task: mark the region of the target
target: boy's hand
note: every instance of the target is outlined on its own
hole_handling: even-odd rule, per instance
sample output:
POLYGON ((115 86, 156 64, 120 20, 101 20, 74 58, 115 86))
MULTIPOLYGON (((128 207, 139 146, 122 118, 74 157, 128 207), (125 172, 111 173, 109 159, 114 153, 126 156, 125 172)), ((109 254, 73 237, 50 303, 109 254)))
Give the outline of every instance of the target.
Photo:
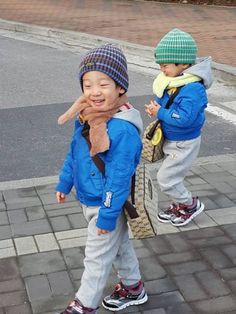
POLYGON ((152 117, 156 116, 161 106, 157 103, 153 101, 151 101, 150 104, 147 105, 147 103, 145 106, 146 110, 145 108, 146 113, 150 116, 148 117, 152 117))
POLYGON ((109 231, 107 230, 102 229, 98 228, 97 229, 97 235, 100 235, 109 233, 109 231))
POLYGON ((64 203, 65 202, 65 198, 66 198, 65 194, 61 192, 56 192, 56 198, 58 203, 64 203))

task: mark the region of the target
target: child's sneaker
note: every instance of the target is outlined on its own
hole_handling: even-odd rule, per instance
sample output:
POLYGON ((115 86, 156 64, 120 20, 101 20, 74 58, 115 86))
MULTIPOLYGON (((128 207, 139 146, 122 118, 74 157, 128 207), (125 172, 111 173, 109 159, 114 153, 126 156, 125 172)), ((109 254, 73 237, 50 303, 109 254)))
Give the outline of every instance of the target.
POLYGON ((204 204, 199 201, 198 197, 193 197, 193 201, 192 205, 179 204, 179 209, 176 213, 176 214, 172 216, 171 220, 171 224, 174 226, 183 226, 187 224, 194 218, 201 213, 204 209, 204 204))
POLYGON ((175 216, 177 212, 179 209, 179 208, 178 204, 172 203, 167 209, 163 210, 158 213, 157 217, 160 222, 167 223, 171 223, 171 220, 172 216, 175 216))
POLYGON ((96 310, 84 307, 80 302, 79 300, 75 299, 75 300, 71 302, 65 310, 59 314, 96 314, 96 310))
POLYGON ((104 308, 109 310, 112 311, 118 311, 132 305, 139 305, 145 303, 148 299, 146 292, 143 286, 143 282, 142 284, 141 280, 136 288, 128 289, 122 283, 116 284, 114 292, 110 295, 105 297, 103 300, 102 304, 104 308))

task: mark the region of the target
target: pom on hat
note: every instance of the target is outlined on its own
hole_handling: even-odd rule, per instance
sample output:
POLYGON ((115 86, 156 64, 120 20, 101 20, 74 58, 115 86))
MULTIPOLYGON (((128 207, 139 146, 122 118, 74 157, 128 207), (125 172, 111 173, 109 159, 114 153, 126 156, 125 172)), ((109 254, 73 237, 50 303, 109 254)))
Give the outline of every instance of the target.
POLYGON ((113 44, 106 44, 96 48, 90 50, 84 57, 80 64, 79 73, 79 77, 82 90, 83 90, 83 84, 82 79, 84 74, 90 71, 96 71, 103 72, 111 78, 121 87, 126 91, 128 90, 129 82, 127 68, 127 61, 125 56, 120 48, 113 44))
POLYGON ((169 63, 184 64, 194 64, 196 59, 197 51, 197 46, 195 41, 190 34, 175 28, 166 34, 160 41, 154 51, 156 63, 161 64, 169 63))

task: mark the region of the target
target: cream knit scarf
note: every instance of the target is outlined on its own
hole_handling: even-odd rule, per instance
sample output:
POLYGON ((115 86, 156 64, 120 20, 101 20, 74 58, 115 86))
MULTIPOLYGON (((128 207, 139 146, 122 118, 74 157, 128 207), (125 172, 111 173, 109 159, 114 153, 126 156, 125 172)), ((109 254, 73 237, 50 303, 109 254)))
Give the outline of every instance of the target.
POLYGON ((153 83, 153 92, 156 96, 160 98, 163 96, 164 92, 166 89, 170 90, 170 89, 179 87, 193 82, 197 82, 202 80, 201 78, 195 75, 184 73, 182 75, 175 77, 167 77, 162 71, 156 78, 153 83))
POLYGON ((123 104, 127 102, 127 95, 122 95, 124 96, 119 97, 115 103, 110 106, 110 108, 106 109, 96 108, 87 103, 85 99, 80 98, 62 115, 58 119, 58 124, 63 124, 77 115, 79 115, 80 120, 84 121, 88 121, 90 128, 89 133, 89 137, 91 144, 90 155, 93 156, 98 153, 103 152, 109 149, 110 143, 109 138, 107 132, 107 123, 112 117, 117 112, 122 109, 123 104))

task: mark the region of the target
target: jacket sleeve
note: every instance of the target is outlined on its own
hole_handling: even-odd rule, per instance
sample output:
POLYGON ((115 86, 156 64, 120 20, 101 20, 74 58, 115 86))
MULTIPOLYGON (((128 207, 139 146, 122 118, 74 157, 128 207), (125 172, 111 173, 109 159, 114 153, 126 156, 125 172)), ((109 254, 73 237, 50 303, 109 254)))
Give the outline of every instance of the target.
POLYGON ((64 194, 69 194, 73 186, 74 182, 73 175, 72 156, 72 149, 73 141, 70 146, 70 148, 67 154, 61 169, 59 175, 59 181, 56 187, 56 191, 66 193, 64 194))
POLYGON ((111 145, 107 155, 105 167, 105 182, 102 205, 100 208, 96 226, 102 229, 111 231, 115 229, 117 219, 121 212, 122 208, 130 193, 131 178, 135 171, 137 165, 139 161, 142 147, 140 138, 138 134, 131 134, 127 132, 124 132, 119 134, 116 138, 111 141, 111 145))
POLYGON ((172 105, 169 109, 165 109, 162 105, 157 114, 157 118, 171 125, 184 128, 192 125, 201 110, 204 110, 207 104, 207 99, 205 89, 200 83, 198 84, 195 83, 186 85, 179 96, 177 96, 172 105))

